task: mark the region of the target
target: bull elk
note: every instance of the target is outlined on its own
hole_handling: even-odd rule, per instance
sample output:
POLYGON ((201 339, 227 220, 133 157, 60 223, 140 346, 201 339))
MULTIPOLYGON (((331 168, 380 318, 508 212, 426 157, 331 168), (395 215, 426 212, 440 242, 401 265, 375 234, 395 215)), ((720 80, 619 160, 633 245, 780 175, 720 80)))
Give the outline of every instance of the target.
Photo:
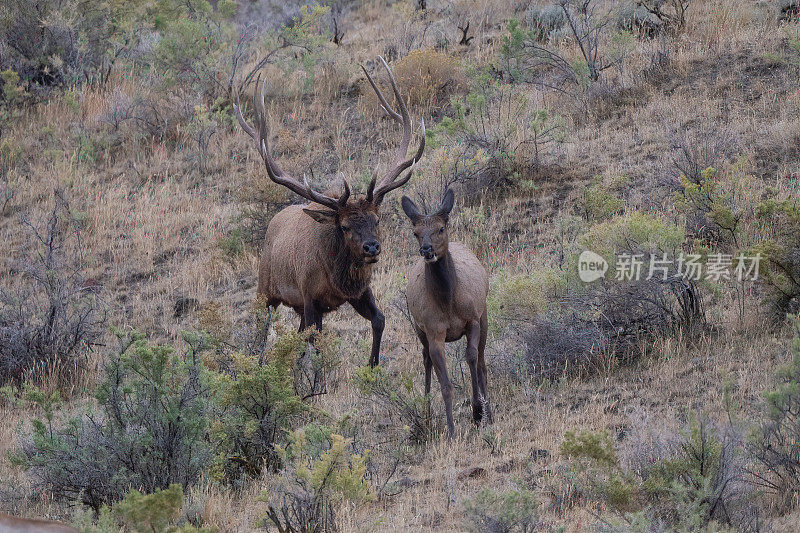
POLYGON ((449 437, 453 437, 455 432, 452 414, 452 387, 447 371, 445 357, 445 343, 456 341, 465 336, 467 340, 466 357, 471 375, 473 420, 478 425, 484 417, 491 423, 492 417, 488 399, 486 368, 484 354, 488 327, 487 314, 488 274, 474 254, 464 244, 448 241, 448 219, 454 204, 454 192, 448 189, 438 210, 432 215, 423 215, 414 202, 404 195, 401 201, 403 210, 411 221, 421 257, 412 268, 409 277, 407 292, 408 309, 412 317, 415 331, 421 342, 425 372, 425 393, 430 394, 432 367, 436 372, 445 406, 449 437))
POLYGON ((403 135, 393 164, 379 182, 376 173, 369 185, 364 198, 352 198, 349 184, 344 180, 342 195, 335 197, 315 191, 304 179, 302 184, 281 169, 270 153, 264 100, 266 83, 262 85, 259 98, 257 83, 253 93, 255 128, 246 123, 242 115, 238 95, 234 93, 234 108, 239 124, 254 141, 266 167, 269 178, 309 201, 308 205, 293 205, 285 208, 274 216, 268 226, 259 265, 257 294, 266 298, 268 308, 283 304, 294 309, 300 316, 300 330, 310 327, 321 329, 323 315, 348 302, 357 313, 371 322, 373 341, 369 363, 372 367, 378 364, 381 339, 384 326, 384 314, 377 308, 370 284, 373 269, 381 251, 378 210, 386 194, 408 182, 415 164, 422 156, 425 145, 425 128, 422 122, 419 147, 412 157, 406 158, 412 134, 412 122, 391 70, 383 59, 379 58, 387 72, 399 111, 392 108, 366 69, 362 67, 386 114, 402 125, 403 135))
POLYGON ((2 513, 0 513, 0 533, 78 533, 77 529, 55 521, 22 518, 2 513))

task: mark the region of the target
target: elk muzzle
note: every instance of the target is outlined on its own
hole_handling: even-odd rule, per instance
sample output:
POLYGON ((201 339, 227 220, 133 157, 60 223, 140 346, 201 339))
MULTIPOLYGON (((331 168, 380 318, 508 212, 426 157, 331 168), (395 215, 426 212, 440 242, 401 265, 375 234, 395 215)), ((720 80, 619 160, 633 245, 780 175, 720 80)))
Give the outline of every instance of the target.
POLYGON ((420 254, 426 262, 431 263, 436 261, 437 257, 432 245, 426 244, 421 246, 419 250, 420 254))
POLYGON ((366 262, 370 263, 374 263, 378 261, 378 256, 381 250, 381 246, 379 242, 374 240, 367 242, 363 245, 363 251, 366 262))

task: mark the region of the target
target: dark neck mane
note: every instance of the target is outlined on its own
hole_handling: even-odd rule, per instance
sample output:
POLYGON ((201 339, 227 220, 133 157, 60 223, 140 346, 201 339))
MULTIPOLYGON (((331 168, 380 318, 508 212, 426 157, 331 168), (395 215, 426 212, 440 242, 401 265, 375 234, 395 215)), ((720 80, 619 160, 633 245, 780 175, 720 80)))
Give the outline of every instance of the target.
POLYGON ((344 240, 343 232, 338 228, 334 228, 329 234, 324 236, 322 253, 328 277, 335 288, 341 292, 347 299, 361 296, 370 283, 373 265, 364 263, 362 259, 353 256, 344 240))
POLYGON ((452 303, 457 282, 455 268, 449 250, 444 257, 433 263, 425 263, 425 281, 428 289, 442 309, 449 309, 452 303))

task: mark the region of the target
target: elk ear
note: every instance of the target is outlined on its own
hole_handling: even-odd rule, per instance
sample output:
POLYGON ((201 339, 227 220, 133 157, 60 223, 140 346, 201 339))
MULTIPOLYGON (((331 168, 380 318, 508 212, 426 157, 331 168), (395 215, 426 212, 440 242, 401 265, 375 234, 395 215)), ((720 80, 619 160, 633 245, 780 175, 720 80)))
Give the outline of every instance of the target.
POLYGON ((417 220, 422 216, 420 213, 418 208, 414 202, 407 196, 403 196, 401 200, 401 205, 405 213, 412 223, 416 223, 417 220))
POLYGON ((331 210, 325 210, 305 209, 304 207, 303 211, 317 222, 325 224, 336 224, 337 213, 331 210))
POLYGON ((452 190, 448 188, 445 194, 440 207, 436 214, 441 217, 447 219, 454 206, 454 194, 452 190))

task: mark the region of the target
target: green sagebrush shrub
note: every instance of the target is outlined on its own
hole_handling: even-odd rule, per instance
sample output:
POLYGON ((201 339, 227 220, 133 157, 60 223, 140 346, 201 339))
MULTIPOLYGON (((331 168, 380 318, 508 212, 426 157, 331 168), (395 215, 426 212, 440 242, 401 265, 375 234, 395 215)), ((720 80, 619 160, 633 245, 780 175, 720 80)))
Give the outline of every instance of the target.
POLYGON ((126 2, 118 0, 97 0, 93 2, 45 0, 6 0, 0 8, 0 47, 5 51, 0 58, 0 70, 11 69, 17 73, 22 86, 35 92, 44 91, 53 86, 67 86, 85 81, 94 82, 105 82, 115 60, 119 57, 122 47, 133 31, 133 14, 136 2, 126 2))
POLYGON ((495 532, 520 533, 530 533, 539 530, 540 525, 537 518, 538 505, 533 491, 522 488, 510 489, 502 492, 494 489, 485 488, 463 502, 465 514, 464 519, 464 526, 467 531, 478 533, 489 531, 495 532))
POLYGON ((715 429, 708 420, 691 417, 687 429, 672 437, 672 441, 659 455, 642 462, 620 460, 615 444, 608 432, 567 431, 561 445, 561 453, 570 460, 570 473, 579 493, 585 498, 598 501, 604 505, 608 517, 602 521, 614 530, 635 531, 667 530, 672 531, 716 531, 732 526, 746 530, 756 518, 750 502, 750 490, 742 481, 742 460, 744 451, 738 439, 727 428, 715 429))
POLYGON ((470 68, 466 70, 471 82, 470 92, 464 96, 454 96, 451 100, 451 113, 443 118, 440 123, 426 131, 427 142, 434 151, 445 151, 444 160, 451 160, 451 166, 461 165, 462 171, 454 174, 446 169, 437 169, 453 183, 459 183, 467 190, 477 193, 483 190, 491 190, 518 184, 528 169, 538 167, 543 161, 549 146, 563 142, 566 138, 565 122, 559 117, 551 115, 548 110, 534 107, 527 97, 507 84, 503 84, 494 79, 489 71, 470 68))
POLYGON ((762 254, 760 273, 767 288, 765 300, 775 320, 782 320, 789 313, 797 313, 800 308, 800 204, 793 198, 778 200, 774 196, 762 202, 757 208, 756 214, 771 237, 755 246, 753 252, 762 254))
POLYGON ((142 334, 117 332, 120 348, 112 354, 106 368, 106 374, 95 394, 97 408, 85 407, 69 418, 55 417, 48 400, 32 398, 45 408, 46 420, 33 419, 33 432, 23 439, 22 448, 12 459, 29 470, 36 481, 58 498, 79 499, 97 511, 101 505, 121 500, 131 488, 151 492, 177 483, 185 487, 195 482, 208 465, 211 458, 211 447, 207 438, 209 402, 208 377, 199 356, 204 341, 198 336, 186 335, 188 351, 179 357, 170 346, 148 344, 142 334))
POLYGON ((189 524, 177 525, 180 521, 184 498, 182 486, 173 484, 165 489, 160 489, 151 494, 143 494, 134 489, 127 494, 124 499, 112 508, 104 505, 95 519, 92 512, 84 509, 74 513, 72 522, 74 526, 84 533, 118 533, 121 527, 133 533, 211 533, 213 529, 195 527, 189 524))
POLYGON ((628 178, 621 176, 612 180, 611 184, 605 185, 601 180, 597 179, 588 187, 584 190, 583 197, 583 214, 586 220, 590 222, 599 222, 608 220, 615 216, 623 213, 625 206, 625 200, 620 196, 620 192, 628 185, 628 178))
POLYGON ((279 337, 260 364, 257 356, 238 353, 231 354, 229 371, 213 373, 213 382, 218 410, 210 430, 218 450, 214 471, 214 478, 232 481, 239 479, 243 474, 258 475, 262 469, 277 470, 281 464, 281 456, 276 446, 286 442, 286 431, 297 417, 310 409, 295 392, 293 369, 298 356, 306 347, 307 339, 303 334, 292 332, 279 337))
POLYGON ((424 444, 432 438, 436 430, 431 414, 429 396, 417 393, 414 389, 411 375, 396 375, 388 373, 382 366, 372 368, 364 367, 358 369, 355 379, 355 383, 360 393, 369 398, 387 410, 391 416, 395 417, 407 434, 410 441, 415 444, 424 444))
POLYGON ((120 501, 131 488, 149 493, 176 483, 186 488, 207 472, 220 482, 239 483, 244 475, 257 476, 264 467, 276 472, 284 462, 278 447, 287 443, 287 432, 300 421, 300 416, 311 409, 297 393, 296 362, 308 343, 305 335, 293 332, 281 335, 260 358, 237 351, 219 354, 219 340, 205 334, 184 333, 186 352, 178 355, 171 346, 148 344, 144 336, 136 331, 128 333, 117 332, 120 348, 112 354, 105 370, 106 374, 95 393, 96 407, 81 407, 69 417, 58 412, 61 398, 30 388, 26 389, 26 399, 42 408, 43 418, 33 420, 32 432, 22 437, 22 447, 14 456, 15 462, 28 469, 36 480, 60 499, 79 499, 96 510, 102 505, 120 501), (211 350, 216 344, 216 359, 211 350))
POLYGON ((680 176, 680 190, 674 194, 676 208, 685 215, 687 228, 693 236, 709 244, 737 243, 738 226, 742 216, 740 206, 736 206, 736 200, 731 181, 728 176, 718 176, 717 170, 713 167, 709 167, 701 171, 699 180, 695 181, 684 175, 680 176))
POLYGON ((279 531, 292 532, 319 533, 337 530, 336 518, 338 509, 343 505, 362 503, 375 498, 365 478, 369 456, 369 449, 360 455, 349 451, 350 441, 325 426, 310 425, 290 433, 288 446, 277 448, 284 464, 281 480, 272 490, 262 492, 261 500, 267 505, 264 521, 277 527, 279 531))
POLYGON ((775 494, 784 508, 795 505, 800 494, 800 318, 794 316, 793 323, 795 334, 791 347, 792 360, 779 368, 776 372, 774 385, 764 393, 764 416, 751 436, 749 444, 752 454, 756 461, 756 465, 751 472, 755 484, 775 494))

